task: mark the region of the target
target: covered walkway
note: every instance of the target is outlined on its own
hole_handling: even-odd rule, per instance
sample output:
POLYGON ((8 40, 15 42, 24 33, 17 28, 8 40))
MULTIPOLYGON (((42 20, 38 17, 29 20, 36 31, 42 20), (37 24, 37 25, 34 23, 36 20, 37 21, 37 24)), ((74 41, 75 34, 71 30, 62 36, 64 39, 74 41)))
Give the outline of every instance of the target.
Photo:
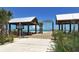
POLYGON ((19 36, 22 36, 23 32, 22 30, 23 30, 25 25, 27 25, 27 34, 29 35, 33 33, 30 33, 29 27, 32 25, 36 26, 35 27, 35 33, 37 33, 37 29, 38 21, 36 17, 26 17, 24 18, 15 18, 10 20, 9 23, 9 35, 11 32, 11 27, 12 29, 11 25, 16 25, 16 28, 19 36))
POLYGON ((59 30, 66 31, 67 31, 67 30, 69 27, 69 32, 71 32, 72 30, 72 24, 73 26, 73 31, 76 31, 75 29, 76 29, 77 26, 77 29, 78 33, 79 31, 79 13, 72 13, 70 14, 62 14, 56 15, 56 24, 58 25, 59 29, 59 30), (76 23, 78 25, 76 26, 75 25, 76 23), (70 25, 68 27, 66 25, 70 25))

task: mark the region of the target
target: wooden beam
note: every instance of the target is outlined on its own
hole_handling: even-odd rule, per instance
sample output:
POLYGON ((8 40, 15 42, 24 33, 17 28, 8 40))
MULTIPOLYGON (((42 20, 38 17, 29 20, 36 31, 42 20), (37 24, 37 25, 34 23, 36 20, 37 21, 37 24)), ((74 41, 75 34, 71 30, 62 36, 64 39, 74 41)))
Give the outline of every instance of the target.
POLYGON ((37 33, 37 25, 35 25, 35 33, 37 33))

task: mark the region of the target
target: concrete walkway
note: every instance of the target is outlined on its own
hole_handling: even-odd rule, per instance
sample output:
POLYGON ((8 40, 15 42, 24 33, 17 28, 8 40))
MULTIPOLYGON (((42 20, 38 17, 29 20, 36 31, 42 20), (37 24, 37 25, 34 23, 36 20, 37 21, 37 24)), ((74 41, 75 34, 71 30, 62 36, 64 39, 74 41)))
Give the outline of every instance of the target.
POLYGON ((46 52, 49 47, 50 43, 50 39, 43 39, 29 38, 19 38, 21 39, 17 38, 16 38, 14 42, 15 43, 11 43, 5 44, 0 46, 0 52, 46 52))

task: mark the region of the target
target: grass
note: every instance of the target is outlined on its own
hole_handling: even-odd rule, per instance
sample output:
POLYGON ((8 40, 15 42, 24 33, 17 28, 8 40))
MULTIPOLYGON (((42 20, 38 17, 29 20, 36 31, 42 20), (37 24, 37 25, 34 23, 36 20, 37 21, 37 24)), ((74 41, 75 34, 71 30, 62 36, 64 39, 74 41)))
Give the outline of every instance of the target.
POLYGON ((55 31, 53 35, 54 36, 54 40, 55 46, 54 51, 59 52, 74 52, 79 51, 79 33, 77 32, 65 33, 61 31, 55 31))

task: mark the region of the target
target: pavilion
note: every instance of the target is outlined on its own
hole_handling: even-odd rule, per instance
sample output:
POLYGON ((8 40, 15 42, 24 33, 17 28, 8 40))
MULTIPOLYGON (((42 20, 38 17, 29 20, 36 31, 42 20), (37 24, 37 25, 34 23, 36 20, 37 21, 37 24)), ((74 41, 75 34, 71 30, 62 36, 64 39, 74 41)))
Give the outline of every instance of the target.
POLYGON ((26 17, 22 18, 14 18, 9 21, 9 35, 11 32, 11 27, 12 29, 11 25, 13 25, 11 24, 16 25, 16 29, 18 29, 18 35, 21 36, 22 34, 22 29, 24 29, 24 26, 27 25, 27 33, 29 34, 30 33, 29 28, 32 24, 33 25, 35 26, 35 33, 37 33, 37 29, 38 21, 36 17, 26 17))
POLYGON ((62 14, 56 15, 56 23, 58 26, 59 30, 63 30, 62 31, 65 29, 66 32, 67 27, 66 29, 66 24, 70 25, 69 26, 69 32, 73 31, 71 30, 72 28, 72 23, 74 25, 73 29, 75 30, 75 24, 77 24, 78 31, 79 33, 79 13, 73 13, 69 14, 62 14), (63 28, 63 27, 64 27, 64 28, 63 28))

